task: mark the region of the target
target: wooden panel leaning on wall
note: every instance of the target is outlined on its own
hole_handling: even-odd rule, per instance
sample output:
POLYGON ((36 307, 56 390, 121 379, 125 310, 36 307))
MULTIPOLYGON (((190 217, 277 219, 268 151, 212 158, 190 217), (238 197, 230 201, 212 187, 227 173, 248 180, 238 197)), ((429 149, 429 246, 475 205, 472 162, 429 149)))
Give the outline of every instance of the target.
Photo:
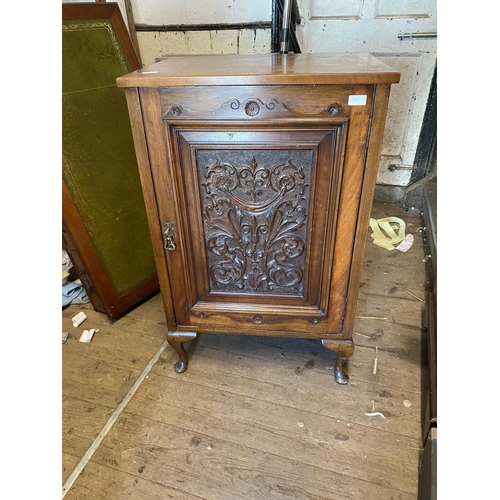
POLYGON ((63 153, 62 188, 63 246, 67 251, 95 309, 106 314, 111 320, 157 291, 159 287, 153 252, 134 148, 124 91, 116 86, 116 77, 125 72, 141 68, 116 3, 74 4, 62 4, 62 81, 63 85, 62 140, 63 153))

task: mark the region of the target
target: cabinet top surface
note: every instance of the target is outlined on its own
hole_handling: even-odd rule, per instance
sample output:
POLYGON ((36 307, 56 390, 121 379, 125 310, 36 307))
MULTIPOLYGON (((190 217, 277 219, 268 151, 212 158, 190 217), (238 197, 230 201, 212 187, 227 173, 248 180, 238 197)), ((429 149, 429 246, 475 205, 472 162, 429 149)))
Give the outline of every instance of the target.
POLYGON ((220 55, 176 56, 168 57, 157 63, 143 68, 118 78, 116 83, 120 87, 208 86, 227 85, 283 85, 306 84, 366 84, 399 83, 400 73, 370 54, 360 53, 332 53, 330 54, 285 54, 220 55))

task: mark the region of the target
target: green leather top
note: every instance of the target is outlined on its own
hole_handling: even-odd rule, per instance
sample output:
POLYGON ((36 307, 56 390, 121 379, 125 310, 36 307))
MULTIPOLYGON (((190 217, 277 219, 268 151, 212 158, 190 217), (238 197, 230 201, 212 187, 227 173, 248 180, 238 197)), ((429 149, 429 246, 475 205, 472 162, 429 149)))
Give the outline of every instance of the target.
POLYGON ((130 70, 110 20, 63 21, 62 44, 63 89, 62 104, 62 144, 63 156, 62 175, 75 204, 117 295, 122 295, 156 275, 156 270, 127 107, 124 91, 116 86, 116 78, 130 70))

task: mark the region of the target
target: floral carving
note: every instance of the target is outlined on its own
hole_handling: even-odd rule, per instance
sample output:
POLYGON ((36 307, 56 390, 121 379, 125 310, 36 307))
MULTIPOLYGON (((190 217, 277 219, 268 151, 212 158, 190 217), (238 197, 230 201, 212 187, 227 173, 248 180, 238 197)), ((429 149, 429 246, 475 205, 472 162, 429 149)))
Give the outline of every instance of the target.
POLYGON ((208 260, 211 291, 284 294, 302 296, 303 290, 307 226, 308 199, 312 150, 285 151, 281 150, 248 152, 198 150, 197 155, 202 198, 205 238, 208 260), (243 162, 244 157, 249 157, 248 163, 243 162), (231 161, 221 161, 224 156, 231 161))
POLYGON ((249 116, 253 116, 251 117, 258 115, 260 111, 260 107, 258 103, 255 101, 250 101, 246 104, 245 109, 245 113, 249 116))

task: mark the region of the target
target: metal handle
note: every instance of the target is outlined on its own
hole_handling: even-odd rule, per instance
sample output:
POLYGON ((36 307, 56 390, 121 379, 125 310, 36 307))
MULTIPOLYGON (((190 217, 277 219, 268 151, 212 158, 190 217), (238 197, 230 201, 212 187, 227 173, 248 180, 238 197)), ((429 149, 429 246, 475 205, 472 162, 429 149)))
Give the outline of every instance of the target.
POLYGON ((399 31, 398 34, 397 38, 400 40, 407 39, 432 39, 437 38, 437 32, 427 32, 419 31, 409 32, 405 32, 399 31))
POLYGON ((176 246, 173 227, 173 223, 171 222, 163 222, 164 228, 165 241, 164 248, 167 250, 175 250, 176 246))

